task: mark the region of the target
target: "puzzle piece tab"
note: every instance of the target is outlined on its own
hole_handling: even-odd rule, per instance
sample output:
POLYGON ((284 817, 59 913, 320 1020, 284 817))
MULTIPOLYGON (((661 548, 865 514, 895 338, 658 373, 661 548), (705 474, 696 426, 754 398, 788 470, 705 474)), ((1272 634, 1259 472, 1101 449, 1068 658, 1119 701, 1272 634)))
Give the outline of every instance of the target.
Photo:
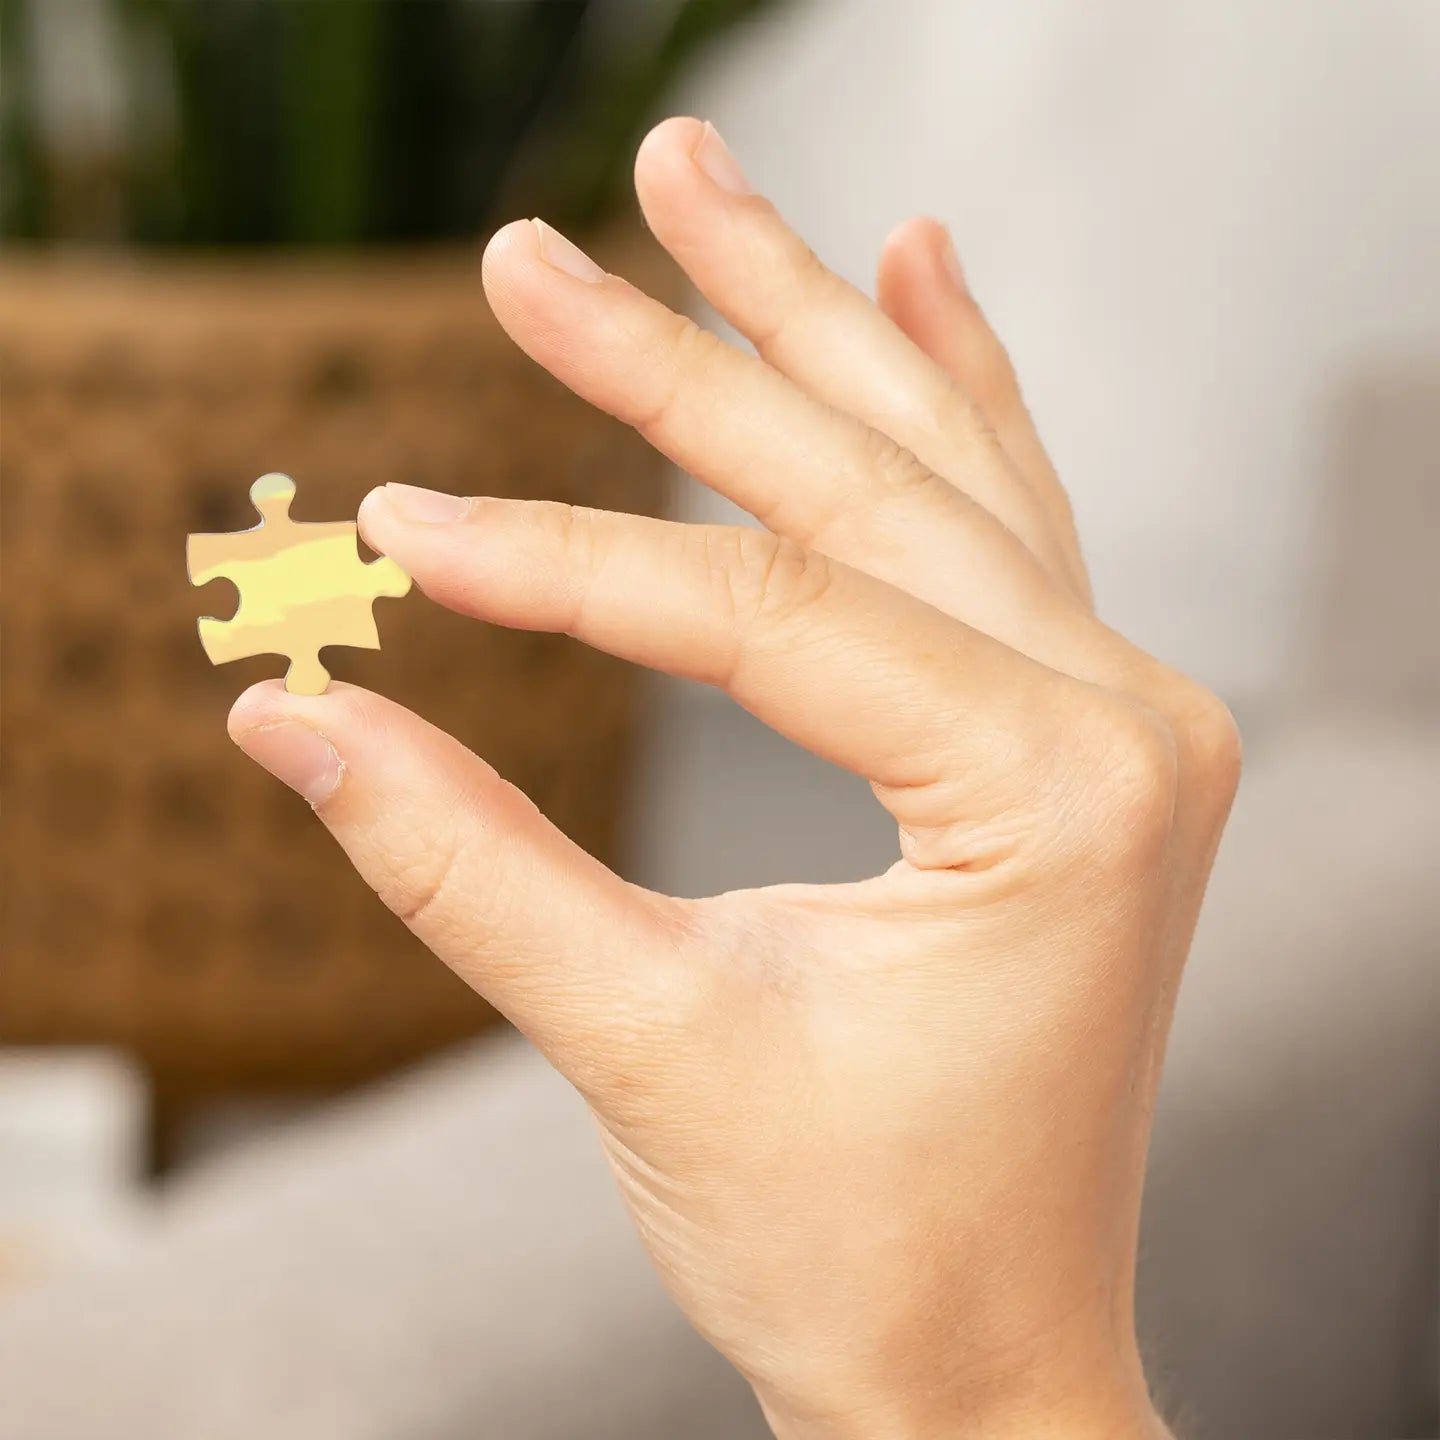
POLYGON ((218 577, 233 581, 241 595, 233 618, 201 617, 198 631, 206 654, 215 665, 260 654, 280 654, 291 659, 284 686, 293 693, 321 694, 331 678, 318 656, 321 647, 332 645, 379 649, 379 639, 371 607, 378 596, 404 596, 412 586, 410 576, 388 557, 364 563, 357 552, 355 522, 307 523, 293 521, 288 513, 297 487, 289 476, 268 473, 251 485, 250 498, 262 520, 248 531, 217 534, 192 534, 187 537, 187 567, 191 583, 199 587, 218 577))

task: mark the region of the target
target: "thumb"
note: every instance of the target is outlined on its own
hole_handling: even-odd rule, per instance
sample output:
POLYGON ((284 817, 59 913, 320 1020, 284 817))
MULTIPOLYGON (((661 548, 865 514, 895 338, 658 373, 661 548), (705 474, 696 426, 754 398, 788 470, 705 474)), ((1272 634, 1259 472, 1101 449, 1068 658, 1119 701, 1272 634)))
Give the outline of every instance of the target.
POLYGON ((671 1029, 686 985, 667 940, 679 903, 631 886, 564 836, 526 796, 458 742, 397 704, 355 687, 335 684, 322 696, 291 695, 276 681, 255 686, 240 697, 229 716, 230 735, 245 752, 307 799, 372 888, 442 960, 532 1039, 578 1088, 590 1094, 626 1063, 631 1043, 643 1041, 645 1030, 671 1029))

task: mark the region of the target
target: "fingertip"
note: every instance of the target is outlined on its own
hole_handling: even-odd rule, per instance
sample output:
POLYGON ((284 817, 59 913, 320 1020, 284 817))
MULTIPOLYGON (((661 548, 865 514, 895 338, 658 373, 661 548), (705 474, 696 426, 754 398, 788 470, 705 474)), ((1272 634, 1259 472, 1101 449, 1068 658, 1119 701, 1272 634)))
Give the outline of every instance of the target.
POLYGON ((482 278, 488 286, 489 281, 503 273, 507 265, 518 258, 538 256, 538 233, 535 221, 529 218, 523 218, 507 223, 494 233, 485 247, 482 257, 482 278))
POLYGON ((295 721, 326 732, 351 724, 375 706, 378 698, 364 688, 333 680, 322 695, 293 694, 286 689, 283 679, 276 678, 257 683, 242 693, 233 704, 227 718, 227 732, 237 744, 245 736, 257 730, 295 721))
POLYGON ((635 188, 643 212, 657 238, 685 264, 676 247, 685 252, 698 245, 711 249, 719 242, 716 227, 724 224, 733 201, 760 201, 749 178, 721 135, 710 122, 688 117, 672 117, 654 128, 638 148, 635 166, 635 188))
POLYGON ((272 723, 278 717, 285 693, 282 680, 272 679, 253 684, 234 701, 227 717, 226 726, 229 737, 237 743, 247 733, 268 723, 272 723))
POLYGON ((574 330, 596 320, 614 292, 605 286, 606 273, 568 239, 537 219, 514 221, 493 235, 482 260, 482 281, 491 309, 504 331, 533 359, 553 370, 552 355, 568 353, 578 345, 574 330))
POLYGON ((445 525, 408 522, 405 515, 397 512, 393 489, 404 490, 410 487, 379 486, 371 490, 363 499, 357 512, 357 527, 360 538, 378 554, 390 557, 400 564, 423 593, 428 593, 427 577, 445 553, 445 533, 453 527, 445 525))
POLYGON ((892 229, 881 248, 879 266, 882 280, 902 270, 908 273, 922 270, 934 277, 937 269, 947 273, 951 280, 963 286, 952 236, 947 226, 934 217, 922 215, 903 220, 892 229))
POLYGON ((637 149, 635 164, 637 189, 643 180, 658 174, 677 159, 688 161, 703 137, 706 123, 692 116, 672 116, 656 124, 646 135, 637 149))
POLYGON ((483 252, 481 264, 481 284, 493 312, 504 328, 508 328, 507 321, 515 309, 515 291, 518 274, 525 262, 538 254, 538 233, 532 220, 524 218, 505 225, 492 235, 483 252))
POLYGON ((373 549, 382 554, 389 553, 385 546, 375 542, 389 530, 386 523, 390 515, 385 496, 386 486, 381 485, 373 488, 364 496, 357 510, 357 525, 360 536, 373 549))
POLYGON ((910 247, 916 245, 933 246, 937 239, 942 239, 949 234, 943 223, 934 217, 922 214, 908 217, 897 223, 890 231, 884 247, 887 251, 910 247))

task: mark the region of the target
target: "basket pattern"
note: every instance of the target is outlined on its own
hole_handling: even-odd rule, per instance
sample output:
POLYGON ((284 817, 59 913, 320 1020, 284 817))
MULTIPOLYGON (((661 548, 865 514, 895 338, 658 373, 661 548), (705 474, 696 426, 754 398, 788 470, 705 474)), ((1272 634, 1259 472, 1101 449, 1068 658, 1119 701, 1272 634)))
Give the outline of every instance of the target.
MULTIPOLYGON (((351 516, 367 488, 391 479, 460 492, 555 498, 647 513, 658 509, 664 479, 655 458, 632 433, 578 402, 509 345, 484 306, 472 257, 309 269, 300 265, 87 267, 9 260, 0 270, 0 473, 5 622, 0 697, 5 957, 0 965, 0 1041, 116 1043, 141 1058, 168 1100, 245 1088, 331 1086, 372 1075, 481 1027, 490 1013, 379 905, 302 803, 247 762, 224 737, 225 710, 244 685, 285 668, 274 656, 212 669, 199 648, 194 617, 232 609, 225 582, 192 590, 183 569, 185 533, 253 525, 246 489, 256 474, 280 468, 298 479, 297 519, 351 516)), ((416 593, 377 605, 381 652, 327 651, 335 676, 379 689, 457 735, 518 784, 581 845, 612 859, 631 735, 632 676, 627 668, 562 637, 508 632, 446 614, 416 593)))

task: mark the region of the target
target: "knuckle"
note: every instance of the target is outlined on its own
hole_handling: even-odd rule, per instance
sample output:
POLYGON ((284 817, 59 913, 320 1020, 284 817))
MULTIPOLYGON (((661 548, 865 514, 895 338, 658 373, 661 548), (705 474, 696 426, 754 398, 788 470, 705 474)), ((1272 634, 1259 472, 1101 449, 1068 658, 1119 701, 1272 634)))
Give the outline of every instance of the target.
POLYGON ((551 548, 565 554, 587 545, 593 513, 575 505, 557 501, 533 501, 529 511, 536 529, 551 548))
POLYGON ((1153 861, 1163 849, 1171 833, 1179 787, 1179 767, 1176 740, 1170 728, 1154 710, 1118 699, 1096 707, 1086 722, 1076 727, 1074 734, 1085 758, 1086 802, 1072 813, 1082 830, 1086 847, 1094 856, 1124 863, 1153 861))
POLYGON ((1240 730, 1228 706, 1209 689, 1186 679, 1171 706, 1172 722, 1180 752, 1187 790, 1203 803, 1222 813, 1228 810, 1239 784, 1243 762, 1243 748, 1240 730))
POLYGON ((724 350, 724 341, 688 315, 677 315, 671 349, 671 368, 670 401, 666 411, 673 410, 689 386, 705 383, 724 350))
POLYGON ((1223 818, 1235 796, 1242 770, 1242 740, 1236 720, 1226 704, 1214 692, 1188 676, 1156 661, 1150 673, 1143 679, 1142 692, 1149 705, 1167 720, 1177 748, 1181 784, 1188 804, 1211 808, 1223 818))
POLYGON ((805 286, 818 286, 828 292, 839 283, 839 278, 821 259, 817 252, 798 235, 788 231, 790 250, 790 265, 798 281, 805 286))
POLYGON ((1016 418, 1024 409, 1018 377, 1006 348, 983 319, 984 331, 975 347, 971 378, 974 397, 978 406, 990 416, 1006 419, 1016 418))
POLYGON ((581 623, 593 579, 600 567, 602 527, 599 522, 600 512, 590 508, 554 501, 526 502, 536 538, 537 559, 551 575, 565 578, 555 614, 556 626, 572 633, 581 623))
POLYGON ((850 288, 845 280, 828 267, 814 249, 776 218, 777 224, 764 235, 753 256, 752 298, 743 329, 761 356, 771 359, 794 343, 804 343, 809 317, 825 314, 850 288))
POLYGON ((834 572, 828 559, 790 539, 758 532, 736 531, 734 562, 725 568, 724 579, 729 591, 729 603, 739 626, 783 624, 810 608, 824 596, 834 572))
POLYGON ((644 436, 653 439, 669 429, 687 391, 709 374, 723 345, 720 339, 688 316, 674 315, 669 340, 668 364, 664 365, 656 394, 638 415, 630 417, 635 428, 644 436))
POLYGON ((815 250, 798 236, 794 235, 788 259, 792 290, 790 309, 796 310, 829 306, 846 287, 845 282, 823 262, 815 250))
POLYGON ((889 499, 925 498, 944 482, 909 449, 901 445, 882 431, 866 427, 863 442, 866 467, 876 483, 889 499))
POLYGON ((417 845, 412 855, 396 861, 375 887, 382 902, 410 928, 423 936, 444 928, 448 899, 463 858, 463 844, 456 838, 438 844, 417 845))
POLYGON ((689 316, 676 316, 672 343, 677 375, 683 379, 697 371, 702 372, 710 365, 722 345, 718 337, 689 316))

